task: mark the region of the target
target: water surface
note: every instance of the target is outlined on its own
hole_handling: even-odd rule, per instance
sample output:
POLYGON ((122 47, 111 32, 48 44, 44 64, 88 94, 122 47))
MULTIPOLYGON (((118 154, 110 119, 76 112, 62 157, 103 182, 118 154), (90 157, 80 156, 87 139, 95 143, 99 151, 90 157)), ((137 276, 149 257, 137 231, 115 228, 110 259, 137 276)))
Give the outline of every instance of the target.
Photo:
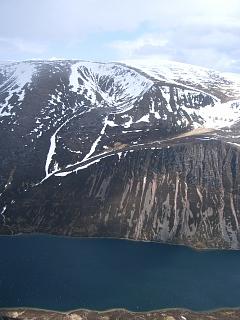
POLYGON ((103 310, 114 308, 125 308, 135 311, 143 311, 164 308, 174 308, 178 307, 196 310, 207 310, 225 307, 240 307, 240 251, 204 251, 198 252, 186 247, 159 244, 107 239, 85 239, 34 235, 30 236, 0 237, 0 307, 29 307, 59 310, 68 310, 80 308, 103 310))

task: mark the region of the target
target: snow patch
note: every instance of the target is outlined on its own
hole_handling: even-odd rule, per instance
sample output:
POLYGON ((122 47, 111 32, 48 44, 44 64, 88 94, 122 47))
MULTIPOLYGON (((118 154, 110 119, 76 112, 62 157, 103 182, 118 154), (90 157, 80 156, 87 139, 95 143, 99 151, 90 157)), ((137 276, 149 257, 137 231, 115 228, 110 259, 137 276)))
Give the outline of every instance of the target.
POLYGON ((92 104, 100 104, 115 108, 119 111, 125 111, 133 107, 134 101, 142 95, 152 86, 153 82, 135 71, 124 66, 113 63, 99 63, 83 61, 74 63, 71 67, 71 73, 69 79, 70 86, 72 87, 72 91, 80 94, 84 94, 91 100, 92 104), (103 86, 102 82, 108 84, 103 86))
POLYGON ((150 122, 149 118, 149 114, 148 114, 146 115, 145 115, 137 121, 136 122, 136 123, 143 122, 148 122, 149 123, 150 122))
POLYGON ((7 74, 7 79, 0 87, 0 93, 8 93, 7 97, 5 98, 5 102, 0 104, 0 117, 7 116, 11 116, 12 112, 11 111, 15 104, 18 105, 24 100, 25 94, 25 90, 27 86, 31 81, 34 74, 36 70, 33 64, 29 62, 22 62, 18 63, 10 64, 4 69, 7 74), (13 104, 10 101, 14 94, 17 96, 17 102, 13 104))

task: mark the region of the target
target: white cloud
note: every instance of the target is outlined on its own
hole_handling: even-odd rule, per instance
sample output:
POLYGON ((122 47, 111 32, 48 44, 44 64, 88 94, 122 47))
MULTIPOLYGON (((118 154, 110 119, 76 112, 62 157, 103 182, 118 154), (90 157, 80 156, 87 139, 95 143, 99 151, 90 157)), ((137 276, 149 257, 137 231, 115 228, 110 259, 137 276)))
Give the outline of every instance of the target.
POLYGON ((235 23, 239 22, 240 7, 239 0, 172 0, 108 0, 43 0, 39 1, 25 0, 1 0, 0 5, 1 14, 0 27, 0 34, 9 37, 19 37, 43 39, 56 39, 68 37, 76 39, 76 37, 83 37, 92 32, 107 31, 131 31, 136 29, 143 23, 161 28, 173 28, 177 25, 185 24, 190 20, 190 25, 195 21, 205 24, 206 22, 224 25, 225 24, 230 25, 235 18, 235 23))
POLYGON ((131 41, 130 40, 116 41, 110 44, 110 48, 111 47, 119 51, 121 55, 125 58, 129 58, 134 57, 137 53, 138 52, 144 50, 144 48, 153 48, 157 50, 157 49, 162 48, 166 46, 168 42, 168 40, 161 37, 157 35, 151 34, 145 34, 140 37, 131 41))
POLYGON ((110 46, 115 49, 119 59, 154 59, 155 57, 200 65, 206 67, 226 71, 240 72, 240 63, 239 59, 240 55, 240 22, 236 15, 240 13, 240 3, 234 0, 226 1, 220 0, 198 1, 191 5, 189 1, 185 0, 176 2, 174 7, 169 5, 175 1, 168 0, 169 8, 163 7, 163 12, 162 16, 157 23, 153 32, 146 35, 142 35, 128 41, 124 40, 113 41, 110 46), (168 13, 171 7, 173 13, 168 13))
POLYGON ((46 50, 46 46, 41 44, 37 42, 27 41, 20 38, 12 38, 0 37, 0 49, 3 50, 7 48, 9 48, 12 50, 16 50, 23 53, 36 54, 41 54, 45 52, 46 50))
POLYGON ((79 37, 84 37, 92 32, 121 31, 131 31, 137 28, 142 23, 156 21, 161 13, 159 0, 149 0, 147 4, 145 0, 132 0, 128 1, 118 0, 106 0, 102 1, 96 0, 44 0, 40 1, 24 0, 1 0, 0 7, 1 11, 0 30, 0 34, 4 34, 9 37, 16 36, 16 33, 20 37, 44 39, 76 39, 79 37), (11 21, 15 23, 9 23, 9 18, 11 14, 11 21))
POLYGON ((25 0, 0 0, 1 17, 0 22, 0 58, 12 56, 14 51, 15 57, 28 54, 45 56, 61 56, 76 57, 83 52, 90 55, 92 60, 94 53, 97 59, 101 57, 113 60, 127 58, 158 56, 184 62, 199 63, 205 66, 209 67, 236 70, 240 69, 239 59, 240 53, 240 4, 239 0, 147 0, 43 0, 39 1, 25 0))

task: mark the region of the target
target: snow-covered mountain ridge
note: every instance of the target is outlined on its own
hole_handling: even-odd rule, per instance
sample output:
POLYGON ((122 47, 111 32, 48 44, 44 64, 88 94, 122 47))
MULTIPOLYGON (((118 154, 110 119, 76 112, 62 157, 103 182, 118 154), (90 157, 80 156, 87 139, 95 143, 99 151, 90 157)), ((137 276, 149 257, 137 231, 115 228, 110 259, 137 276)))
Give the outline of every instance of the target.
POLYGON ((206 93, 214 95, 223 102, 234 100, 238 100, 240 96, 240 74, 232 73, 220 72, 210 69, 184 63, 175 62, 164 60, 127 60, 122 63, 134 67, 142 71, 157 80, 162 80, 177 84, 188 85, 196 89, 202 90, 206 93))
POLYGON ((123 236, 139 239, 177 239, 178 233, 191 238, 200 232, 196 224, 203 222, 201 214, 211 215, 212 209, 218 220, 217 226, 207 229, 204 240, 208 241, 215 227, 220 229, 220 240, 237 247, 238 205, 236 195, 226 200, 234 219, 230 227, 222 216, 219 223, 220 206, 215 201, 219 195, 207 196, 213 182, 215 190, 228 188, 231 180, 231 190, 239 190, 236 172, 240 142, 239 118, 240 114, 240 81, 236 75, 223 74, 195 66, 163 61, 158 63, 131 61, 105 63, 76 60, 59 60, 55 61, 28 61, 0 64, 0 214, 1 232, 10 233, 28 229, 45 231, 49 222, 49 230, 66 233, 70 225, 77 233, 72 212, 83 212, 83 219, 88 219, 88 200, 96 204, 93 215, 100 224, 88 226, 92 231, 104 226, 125 212, 127 219, 124 223, 128 226, 123 236), (64 214, 71 197, 74 197, 72 210, 68 218, 64 214), (146 231, 143 221, 152 216, 153 227, 146 231), (198 207, 192 210, 190 201, 198 202, 198 207), (134 198, 139 199, 140 207, 135 207, 134 198), (156 192, 161 185, 162 190, 160 199, 156 192), (127 200, 134 207, 124 208, 127 200), (105 207, 98 212, 96 203, 105 207), (229 156, 231 166, 224 164, 229 156), (196 215, 194 226, 191 217, 196 215), (204 198, 209 207, 202 203, 204 198), (71 220, 62 224, 65 218, 71 220), (58 191, 64 189, 65 195, 58 191), (198 184, 192 184, 198 178, 198 184), (48 194, 43 198, 46 189, 48 194), (77 204, 78 198, 83 200, 77 204), (223 167, 217 167, 221 162, 223 167), (218 177, 228 177, 222 180, 218 177), (42 203, 37 199, 42 198, 42 203))
POLYGON ((226 75, 200 67, 180 63, 165 61, 161 61, 156 64, 150 61, 141 61, 131 60, 124 63, 102 63, 98 62, 62 60, 58 61, 28 61, 12 63, 0 64, 0 122, 6 130, 13 132, 20 131, 21 138, 24 142, 26 147, 40 140, 48 139, 49 146, 45 166, 45 176, 43 180, 64 168, 72 167, 78 163, 83 164, 97 154, 105 154, 115 148, 115 144, 136 146, 150 143, 168 138, 172 138, 190 130, 201 128, 208 130, 202 132, 221 130, 211 134, 211 138, 215 139, 219 137, 227 142, 238 145, 239 139, 234 129, 238 124, 240 113, 239 105, 240 89, 240 78, 231 74, 226 75), (61 135, 61 131, 68 130, 70 126, 75 126, 71 139, 64 139, 61 135), (63 151, 66 157, 58 159, 57 148, 63 151), (75 123, 80 125, 81 130, 76 130, 75 123))
MULTIPOLYGON (((190 116, 194 125, 198 127, 200 122, 201 126, 214 128, 229 125, 233 117, 236 118, 238 111, 232 106, 232 100, 237 103, 240 96, 240 78, 231 74, 223 74, 202 68, 185 64, 162 61, 157 66, 150 62, 134 61, 125 61, 129 65, 124 65, 116 63, 100 63, 81 61, 65 61, 34 61, 15 63, 9 63, 0 65, 1 74, 0 77, 0 97, 2 97, 0 108, 0 116, 7 116, 11 114, 10 110, 13 108, 14 104, 20 104, 24 95, 24 86, 31 83, 31 79, 38 76, 42 69, 48 66, 52 71, 52 76, 61 72, 67 72, 69 80, 68 84, 72 91, 80 95, 85 95, 86 99, 94 106, 106 105, 110 108, 112 113, 120 112, 132 107, 135 101, 150 89, 154 84, 162 87, 166 84, 166 89, 162 91, 169 111, 173 113, 176 111, 171 109, 169 84, 181 88, 180 96, 176 102, 177 106, 184 98, 185 110, 190 116), (196 91, 204 95, 208 95, 213 98, 213 103, 209 103, 210 109, 202 108, 192 108, 186 101, 192 91, 196 91), (210 116, 209 112, 214 113, 223 113, 221 123, 210 116), (194 123, 195 114, 199 120, 194 123), (224 120, 224 114, 229 116, 224 120), (220 101, 227 104, 220 105, 220 101), (214 104, 217 108, 212 108, 214 104)), ((56 93, 58 88, 52 96, 57 99, 56 93)), ((149 115, 145 115, 146 120, 149 115)))

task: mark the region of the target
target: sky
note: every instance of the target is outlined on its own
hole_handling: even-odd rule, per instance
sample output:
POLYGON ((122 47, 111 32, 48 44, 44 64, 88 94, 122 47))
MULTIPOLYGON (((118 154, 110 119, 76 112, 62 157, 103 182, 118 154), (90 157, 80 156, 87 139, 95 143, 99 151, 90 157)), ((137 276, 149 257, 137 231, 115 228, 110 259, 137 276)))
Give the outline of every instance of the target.
POLYGON ((122 61, 132 59, 159 59, 170 60, 198 65, 220 71, 240 73, 240 0, 234 0, 82 0, 0 0, 0 60, 56 59, 79 59, 101 61, 122 61))

